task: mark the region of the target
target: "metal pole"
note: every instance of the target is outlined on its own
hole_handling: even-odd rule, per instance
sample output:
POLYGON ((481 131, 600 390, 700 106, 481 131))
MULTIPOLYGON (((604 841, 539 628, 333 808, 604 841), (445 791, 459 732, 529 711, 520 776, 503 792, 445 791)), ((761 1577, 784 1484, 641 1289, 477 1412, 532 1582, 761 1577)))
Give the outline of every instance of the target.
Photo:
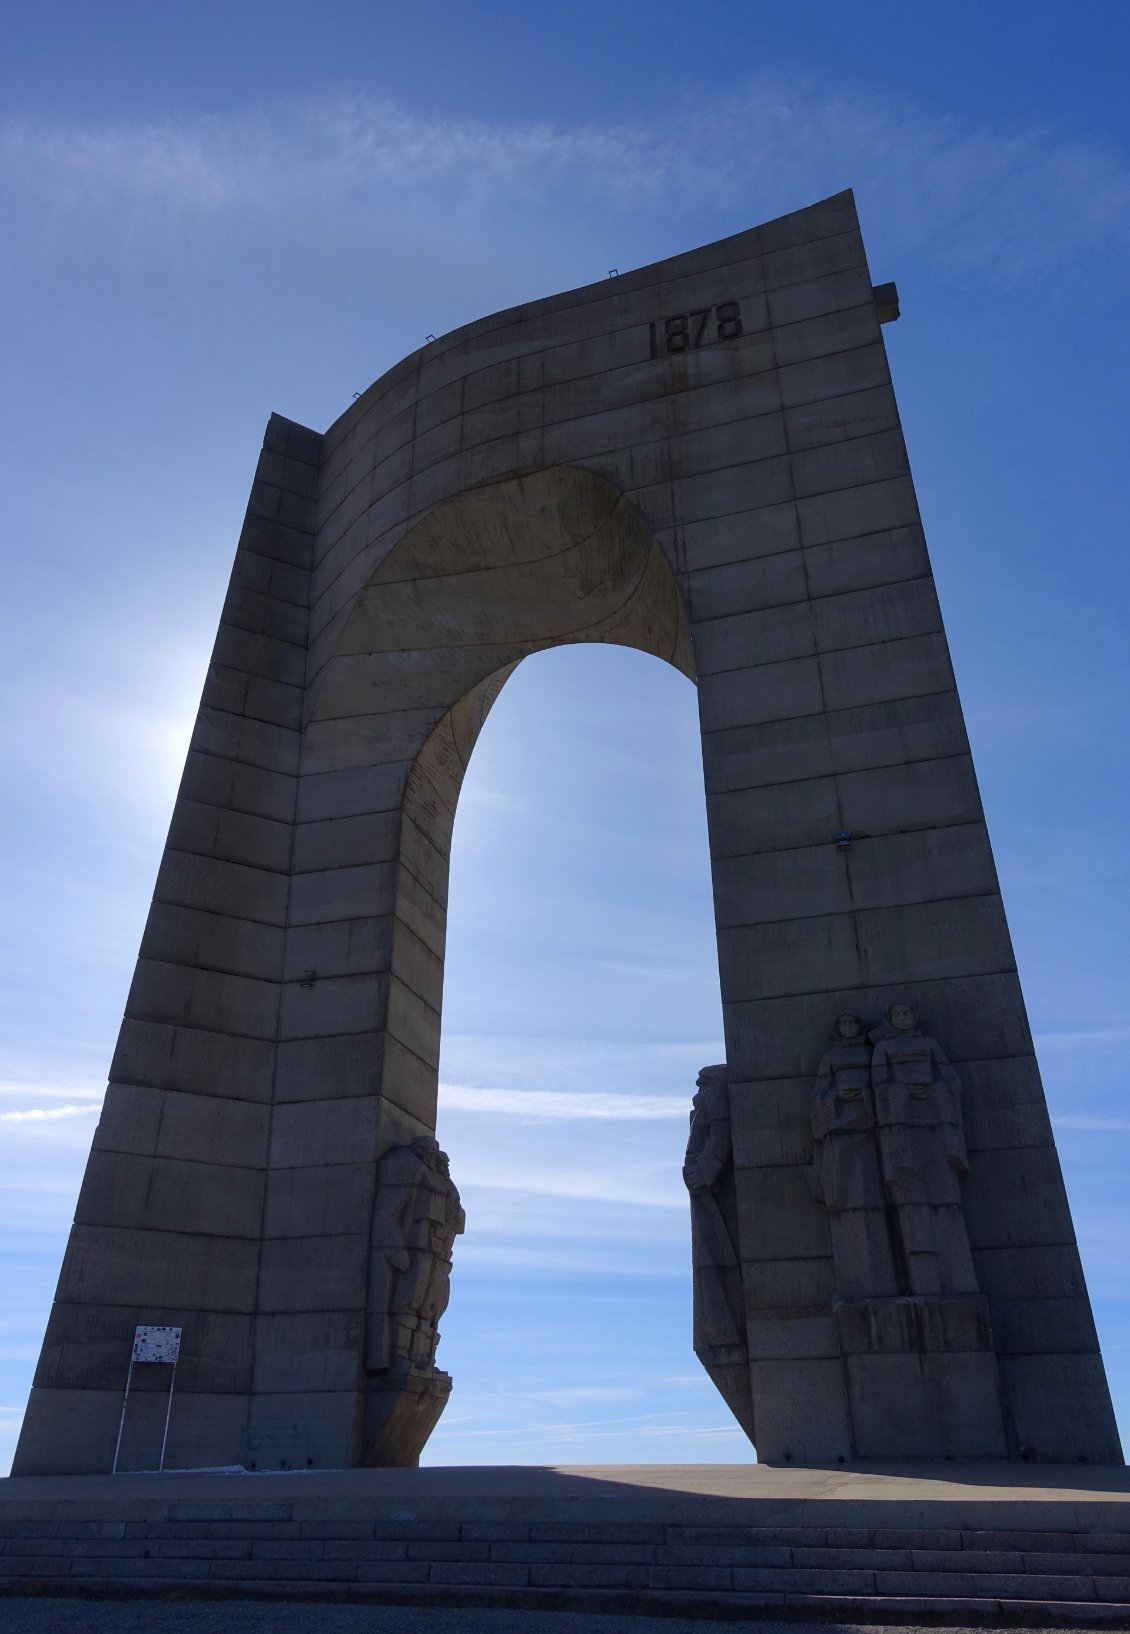
POLYGON ((159 1472, 163 1471, 173 1395, 177 1363, 173 1361, 172 1371, 167 1402, 167 1408, 159 1464, 159 1472))
POLYGON ((130 1365, 127 1375, 127 1381, 123 1398, 123 1404, 111 1473, 116 1474, 125 1419, 134 1361, 131 1353, 130 1365))

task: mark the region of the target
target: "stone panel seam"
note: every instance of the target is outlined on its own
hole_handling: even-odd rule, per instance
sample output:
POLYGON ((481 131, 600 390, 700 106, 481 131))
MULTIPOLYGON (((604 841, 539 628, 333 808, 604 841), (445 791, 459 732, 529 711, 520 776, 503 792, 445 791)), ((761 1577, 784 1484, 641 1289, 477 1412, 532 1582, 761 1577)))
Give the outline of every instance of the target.
MULTIPOLYGON (((871 705, 852 703, 846 705, 810 712, 804 715, 776 717, 737 725, 711 728, 703 732, 703 737, 717 737, 724 733, 758 730, 778 725, 791 725, 804 721, 820 720, 838 714, 846 714, 871 705)), ((955 696, 957 687, 952 684, 942 688, 930 688, 923 692, 904 693, 897 699, 881 702, 899 702, 926 697, 955 696)), ((829 772, 825 776, 844 776, 857 775, 853 772, 829 772)), ((775 787, 784 785, 768 784, 750 787, 775 787)), ((731 791, 708 791, 714 794, 731 791)), ((862 649, 845 649, 855 651, 862 649)))
MULTIPOLYGON (((696 627, 752 616, 784 614, 794 609, 854 597, 861 597, 912 584, 933 584, 934 577, 930 570, 849 589, 814 593, 785 602, 776 602, 760 607, 744 608, 735 612, 695 616, 694 623, 696 627)), ((757 562, 770 561, 783 556, 804 555, 806 550, 820 547, 798 547, 788 551, 776 552, 771 556, 755 558, 757 562)), ((731 673, 733 669, 755 667, 751 664, 705 673, 714 674, 731 673)), ((850 648, 814 648, 814 653, 856 649, 850 648)), ((688 577, 693 579, 696 572, 712 572, 713 568, 690 570, 688 577)), ((938 633, 932 630, 915 632, 916 635, 938 633)), ((876 645, 880 642, 867 641, 861 645, 876 645)), ((907 637, 889 637, 882 640, 903 639, 907 637)), ((717 565, 744 565, 744 561, 740 563, 717 565)), ((808 565, 801 561, 802 571, 808 565)), ((884 534, 892 530, 876 530, 884 534)), ((770 662, 790 661, 786 660, 766 660, 770 662)), ((852 536, 851 543, 861 536, 852 536)), ((938 630, 943 628, 939 620, 938 630)))
MULTIPOLYGON (((846 987, 842 986, 771 994, 749 999, 723 1001, 724 1011, 765 1004, 775 1004, 794 999, 814 999, 828 996, 833 998, 846 992, 867 993, 874 991, 883 995, 899 984, 888 982, 867 982, 846 987)), ((916 987, 933 986, 960 981, 983 981, 1001 977, 1015 978, 1017 974, 1015 964, 1002 968, 979 971, 972 977, 968 974, 956 976, 929 977, 915 983, 916 987)), ((999 900, 999 893, 993 893, 987 900, 999 900)), ((850 916, 850 911, 847 915, 816 916, 833 918, 850 916)), ((867 912, 886 911, 890 910, 854 910, 867 912)), ((726 928, 734 929, 751 928, 737 926, 726 928)))
MULTIPOLYGON (((746 785, 736 785, 708 791, 707 799, 722 800, 724 796, 790 788, 802 784, 826 782, 838 778, 855 778, 896 771, 905 767, 957 761, 971 762, 971 754, 966 750, 947 755, 908 756, 904 759, 845 771, 833 769, 794 779, 779 779, 775 781, 746 785)), ((741 731, 747 729, 741 727, 713 728, 714 733, 724 731, 741 731)), ((815 718, 810 716, 785 717, 790 722, 815 718)), ((944 694, 925 694, 920 696, 940 696, 944 694)), ((852 705, 849 709, 869 706, 852 705)), ((827 711, 832 715, 838 711, 827 711)))

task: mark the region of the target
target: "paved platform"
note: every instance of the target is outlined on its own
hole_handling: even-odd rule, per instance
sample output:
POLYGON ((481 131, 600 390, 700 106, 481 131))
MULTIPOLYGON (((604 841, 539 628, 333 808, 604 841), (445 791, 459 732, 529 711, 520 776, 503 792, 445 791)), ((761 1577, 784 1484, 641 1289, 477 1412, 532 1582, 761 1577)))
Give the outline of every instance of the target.
POLYGON ((0 1480, 0 1584, 10 1592, 235 1594, 713 1617, 821 1613, 875 1620, 1078 1622, 1130 1626, 1130 1472, 1123 1468, 996 1465, 875 1466, 849 1469, 793 1469, 746 1464, 715 1466, 462 1467, 257 1474, 203 1472, 0 1480))

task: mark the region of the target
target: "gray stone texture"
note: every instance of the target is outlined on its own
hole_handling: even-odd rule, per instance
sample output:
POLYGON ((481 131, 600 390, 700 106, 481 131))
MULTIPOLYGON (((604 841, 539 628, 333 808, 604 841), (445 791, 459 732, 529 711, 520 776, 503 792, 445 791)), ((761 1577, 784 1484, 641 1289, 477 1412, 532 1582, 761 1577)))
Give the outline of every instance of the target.
MULTIPOLYGON (((836 1013, 876 1016, 909 993, 965 1085, 968 1238, 995 1335, 1010 1457, 1116 1460, 1121 1456, 1051 1136, 903 444, 879 321, 893 316, 889 292, 877 306, 850 192, 655 266, 480 320, 413 353, 376 382, 322 436, 276 416, 270 419, 90 1163, 15 1464, 26 1474, 108 1469, 135 1322, 183 1325, 187 1363, 174 1405, 168 1463, 289 1468, 360 1461, 368 1412, 364 1366, 376 1169, 385 1152, 434 1133, 449 847, 460 782, 484 718, 515 664, 563 642, 612 641, 654 653, 698 681, 729 1075, 734 1188, 756 1445, 761 1459, 823 1462, 854 1457, 845 1372, 832 1323, 833 1249, 827 1213, 811 1192, 810 1089, 836 1013)), ((141 1416, 122 1456, 134 1468, 155 1459, 141 1416)))

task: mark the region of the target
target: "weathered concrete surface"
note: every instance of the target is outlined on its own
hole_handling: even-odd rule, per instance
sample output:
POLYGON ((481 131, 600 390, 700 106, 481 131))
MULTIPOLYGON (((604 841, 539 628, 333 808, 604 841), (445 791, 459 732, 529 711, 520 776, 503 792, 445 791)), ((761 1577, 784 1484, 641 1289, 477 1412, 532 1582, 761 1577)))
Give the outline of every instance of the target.
MULTIPOLYGON (((878 1019, 893 1002, 914 1003, 961 1078, 968 1162, 961 1193, 979 1290, 988 1298, 993 1349, 975 1357, 1015 1458, 1122 1459, 1034 1055, 908 467, 880 324, 893 314, 889 291, 878 304, 850 193, 641 271, 483 319, 421 349, 376 382, 323 436, 275 416, 270 423, 15 1466, 24 1473, 108 1469, 134 1323, 184 1326, 168 1456, 176 1464, 298 1468, 361 1463, 382 1387, 366 1366, 367 1335, 386 1320, 370 1276, 376 1166, 387 1151, 434 1132, 449 848, 461 779, 487 710, 523 656, 565 642, 618 641, 669 661, 698 684, 724 1014, 749 1382, 730 1392, 763 1458, 798 1463, 856 1459, 887 1396, 955 1400, 955 1362, 915 1354, 845 1359, 837 1338, 830 1222, 812 1190, 811 1084, 837 1013, 878 1019)), ((122 1449, 126 1468, 155 1462, 162 1386, 139 1390, 122 1449)), ((951 1454, 969 1445, 950 1411, 914 1415, 907 1453, 951 1454)))
POLYGON ((1033 1469, 984 1464, 861 1471, 772 1470, 753 1465, 374 1470, 255 1476, 186 1475, 17 1479, 0 1484, 0 1583, 18 1592, 130 1590, 333 1595, 507 1606, 535 1611, 577 1607, 737 1616, 811 1607, 867 1619, 919 1613, 929 1619, 1125 1621, 1130 1583, 1130 1478, 1124 1470, 1033 1469))

